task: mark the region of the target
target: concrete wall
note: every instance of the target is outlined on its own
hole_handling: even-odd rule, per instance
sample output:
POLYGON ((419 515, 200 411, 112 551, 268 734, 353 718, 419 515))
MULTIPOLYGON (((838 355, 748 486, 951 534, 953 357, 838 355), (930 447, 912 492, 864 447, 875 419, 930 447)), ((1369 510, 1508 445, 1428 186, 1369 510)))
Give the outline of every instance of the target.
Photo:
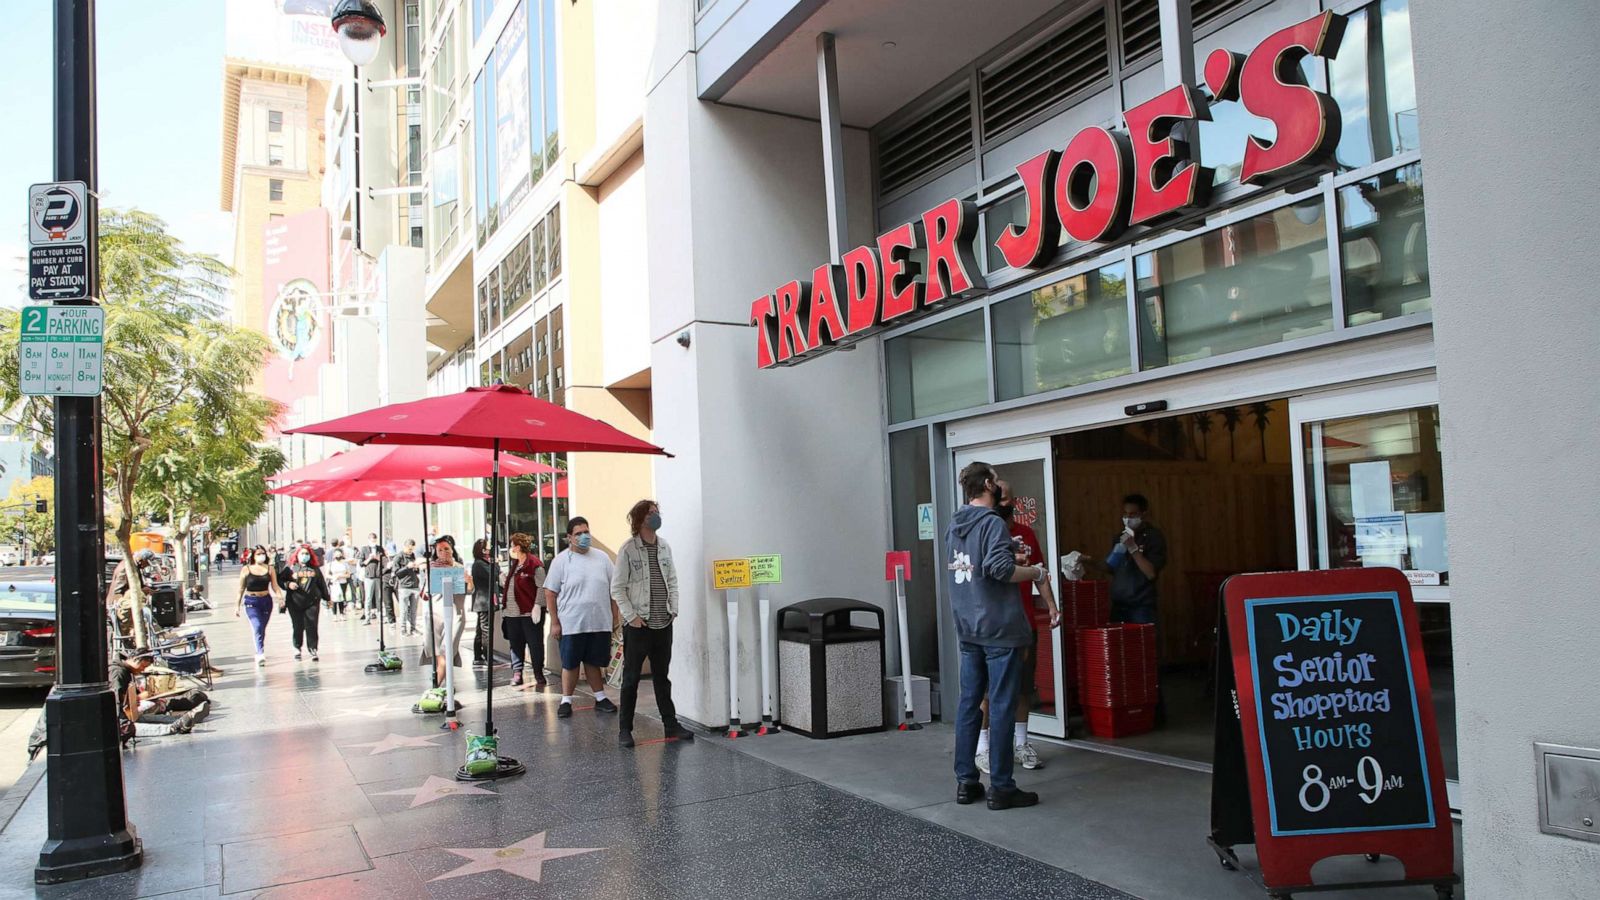
MULTIPOLYGON (((785 582, 766 591, 774 608, 812 597, 843 596, 883 603, 884 457, 876 342, 789 370, 762 372, 755 367, 755 333, 747 323, 751 301, 791 278, 804 277, 828 257, 819 126, 814 122, 703 103, 696 98, 694 55, 689 51, 691 2, 663 3, 655 57, 657 67, 645 114, 653 387, 655 438, 677 457, 656 462, 655 480, 665 522, 662 533, 678 559, 683 600, 675 638, 674 687, 681 714, 715 726, 728 719, 727 628, 723 595, 710 590, 710 560, 769 553, 783 554, 785 582), (685 329, 692 334, 687 350, 674 340, 685 329)), ((741 721, 759 720, 757 676, 760 666, 753 600, 743 596, 739 655, 741 721)), ((847 162, 856 240, 871 233, 866 139, 852 132, 847 162)))
POLYGON ((1600 747, 1595 658, 1600 636, 1590 535, 1600 501, 1600 453, 1594 413, 1600 405, 1600 308, 1593 300, 1600 267, 1592 236, 1600 230, 1600 194, 1586 166, 1600 133, 1600 70, 1595 66, 1600 6, 1556 0, 1413 0, 1414 49, 1423 143, 1426 147, 1426 203, 1445 458, 1458 705, 1466 880, 1472 896, 1500 898, 1595 897, 1600 846, 1538 832, 1533 741, 1600 747))

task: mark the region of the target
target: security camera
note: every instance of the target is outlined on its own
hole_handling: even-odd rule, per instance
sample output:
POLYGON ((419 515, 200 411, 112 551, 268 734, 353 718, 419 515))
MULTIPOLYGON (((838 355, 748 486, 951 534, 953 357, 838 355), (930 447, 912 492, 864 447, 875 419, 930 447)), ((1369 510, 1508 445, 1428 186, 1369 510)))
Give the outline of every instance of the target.
POLYGON ((688 330, 684 330, 677 335, 676 340, 679 345, 686 349, 688 349, 691 345, 691 335, 688 330))

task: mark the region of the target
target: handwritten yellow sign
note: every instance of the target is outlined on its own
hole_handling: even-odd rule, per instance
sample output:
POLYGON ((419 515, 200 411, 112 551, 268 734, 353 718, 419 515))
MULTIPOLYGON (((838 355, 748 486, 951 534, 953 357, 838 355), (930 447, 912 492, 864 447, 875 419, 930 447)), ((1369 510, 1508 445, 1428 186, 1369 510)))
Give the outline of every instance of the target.
POLYGON ((782 580, 782 574, 781 555, 774 554, 749 557, 753 584, 780 584, 782 580))
POLYGON ((721 590, 748 588, 752 583, 751 565, 749 558, 713 560, 713 573, 714 589, 721 590))

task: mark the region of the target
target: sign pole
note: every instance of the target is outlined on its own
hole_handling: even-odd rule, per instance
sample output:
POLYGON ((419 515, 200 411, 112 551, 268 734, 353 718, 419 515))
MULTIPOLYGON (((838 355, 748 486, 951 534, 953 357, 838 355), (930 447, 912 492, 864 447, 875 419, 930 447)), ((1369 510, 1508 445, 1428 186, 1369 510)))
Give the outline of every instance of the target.
POLYGON ((771 649, 772 629, 770 614, 770 599, 757 589, 760 635, 762 687, 762 722, 757 734, 764 735, 779 730, 774 720, 772 657, 771 649))
POLYGON ((922 726, 915 719, 908 631, 908 620, 907 603, 904 584, 905 580, 905 567, 897 562, 895 566, 895 583, 898 623, 898 639, 901 661, 903 694, 905 714, 899 730, 921 730, 922 726))
MULTIPOLYGON (((58 883, 133 869, 142 865, 142 844, 127 816, 114 695, 107 679, 106 609, 102 589, 104 551, 100 409, 98 397, 60 396, 55 399, 56 512, 58 625, 58 679, 45 703, 48 740, 48 832, 35 869, 36 883, 58 883)), ((94 305, 99 286, 97 247, 97 179, 94 0, 55 0, 54 45, 55 174, 58 179, 83 181, 88 187, 81 215, 85 217, 89 297, 72 305, 94 305)))
POLYGON ((738 596, 734 588, 725 591, 728 628, 729 654, 728 671, 729 669, 730 713, 728 731, 728 738, 738 738, 742 732, 739 716, 738 687, 738 666, 737 662, 738 642, 737 628, 738 624, 738 596))

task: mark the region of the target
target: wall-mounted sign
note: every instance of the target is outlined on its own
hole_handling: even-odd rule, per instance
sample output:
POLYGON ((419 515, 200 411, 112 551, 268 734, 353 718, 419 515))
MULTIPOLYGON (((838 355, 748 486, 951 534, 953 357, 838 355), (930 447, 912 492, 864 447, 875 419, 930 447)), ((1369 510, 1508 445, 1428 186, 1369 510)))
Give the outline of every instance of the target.
MULTIPOLYGON (((1177 135, 1197 121, 1212 118, 1206 99, 1194 86, 1176 86, 1124 112, 1125 133, 1093 125, 1077 133, 1062 150, 1049 150, 1017 166, 1028 207, 1023 227, 1011 226, 995 241, 1010 267, 1035 269, 1050 260, 1064 232, 1073 240, 1094 245, 1118 241, 1134 226, 1152 227, 1206 207, 1214 172, 1194 159, 1191 146, 1177 135)), ((813 271, 810 280, 795 279, 751 304, 751 324, 757 326, 759 368, 793 364, 842 344, 858 341, 879 329, 945 307, 986 287, 971 246, 978 224, 978 209, 971 200, 951 199, 813 271)), ((1327 12, 1272 34, 1247 55, 1215 49, 1204 63, 1204 81, 1217 102, 1241 102, 1248 112, 1275 125, 1275 138, 1247 137, 1240 178, 1246 184, 1272 183, 1323 166, 1339 141, 1341 117, 1333 98, 1304 84, 1298 64, 1305 56, 1335 57, 1347 18, 1327 12)))
POLYGON ((712 573, 715 590, 730 590, 750 587, 752 583, 751 561, 747 558, 714 560, 712 573))
POLYGON ((1288 893, 1311 885, 1311 867, 1326 856, 1381 853, 1399 858, 1411 883, 1453 884, 1453 840, 1434 710, 1415 609, 1405 575, 1391 567, 1235 576, 1223 588, 1211 843, 1235 863, 1232 845, 1255 843, 1263 881, 1270 891, 1288 893))
POLYGON ((780 584, 782 580, 782 570, 781 555, 773 554, 749 557, 752 584, 780 584))
POLYGON ((933 503, 924 503, 917 506, 918 540, 933 540, 936 536, 936 526, 934 516, 933 503))

